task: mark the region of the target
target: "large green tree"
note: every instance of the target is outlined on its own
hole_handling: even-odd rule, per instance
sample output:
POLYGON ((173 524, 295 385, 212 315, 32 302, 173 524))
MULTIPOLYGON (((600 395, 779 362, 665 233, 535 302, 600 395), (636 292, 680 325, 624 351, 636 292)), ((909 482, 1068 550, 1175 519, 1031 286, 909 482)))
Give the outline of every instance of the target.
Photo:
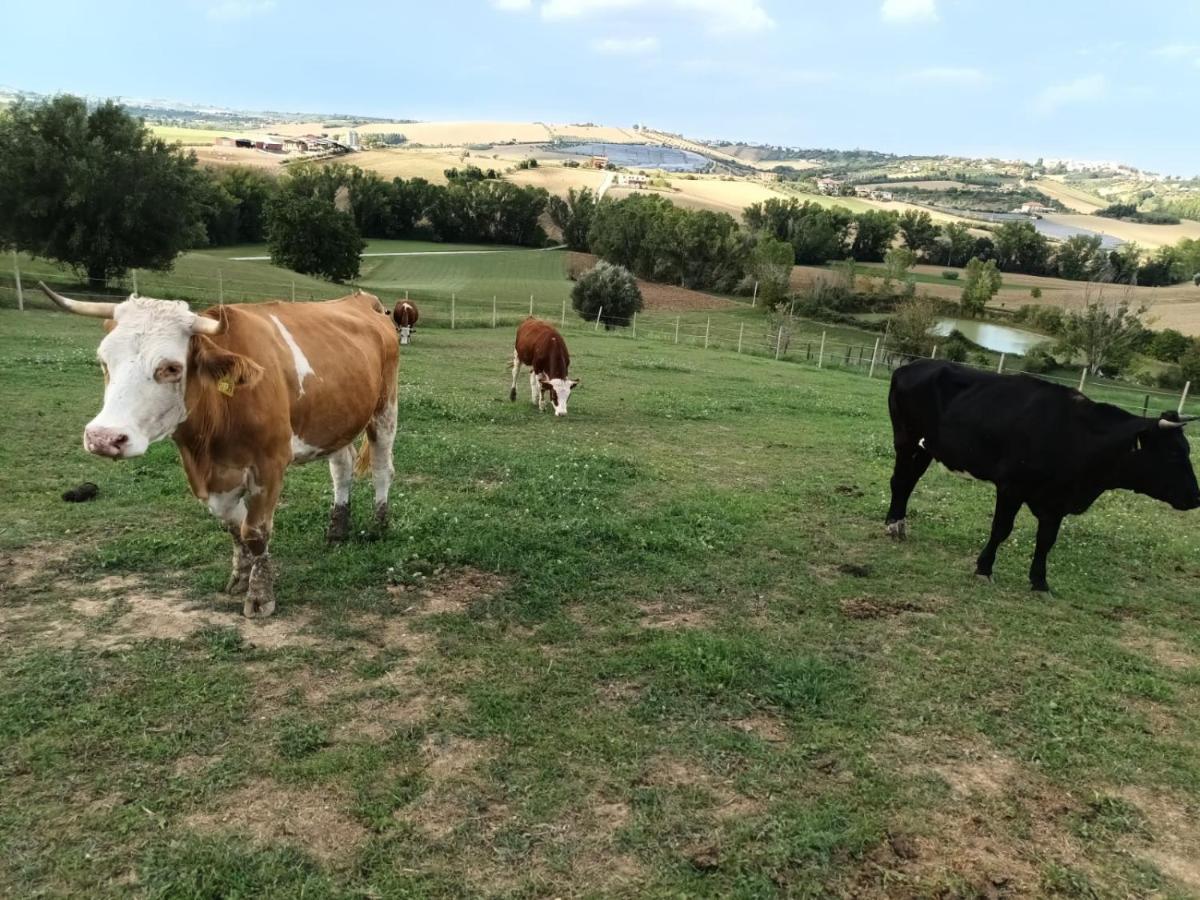
POLYGON ((974 257, 966 266, 966 277, 961 297, 961 305, 964 314, 971 317, 982 316, 987 303, 995 296, 1001 286, 1001 277, 994 260, 989 260, 985 263, 974 257))
POLYGON ((937 245, 937 240, 940 230, 938 225, 934 223, 929 212, 922 210, 909 209, 901 213, 898 220, 898 226, 906 247, 917 254, 933 252, 937 245))
POLYGON ((71 265, 86 274, 89 280, 103 284, 133 268, 168 269, 182 250, 205 243, 204 218, 208 203, 224 203, 224 198, 214 197, 191 157, 151 135, 141 122, 110 101, 90 110, 83 99, 64 95, 39 104, 20 103, 0 113, 0 243, 71 265))
POLYGON ((898 219, 894 212, 880 210, 870 210, 856 215, 854 219, 855 227, 854 237, 850 254, 858 261, 882 261, 898 231, 898 219))
POLYGON ((1084 281, 1095 279, 1102 273, 1105 263, 1105 257, 1101 250, 1102 238, 1098 235, 1073 235, 1063 242, 1057 251, 1056 258, 1059 276, 1066 279, 1084 281))
POLYGON ((1006 222, 995 231, 994 240, 997 264, 1001 270, 1039 275, 1047 273, 1050 260, 1050 246, 1048 240, 1038 232, 1032 223, 1025 221, 1006 222))
POLYGON ((268 208, 268 248, 273 264, 302 273, 321 276, 337 282, 348 281, 358 276, 361 256, 365 244, 350 214, 337 210, 332 203, 317 197, 305 197, 286 190, 270 201, 268 208))
POLYGON ((597 203, 596 197, 590 188, 585 187, 577 191, 575 188, 570 188, 565 199, 556 195, 549 196, 547 210, 552 222, 561 230, 564 241, 571 250, 585 252, 589 251, 588 236, 597 203))

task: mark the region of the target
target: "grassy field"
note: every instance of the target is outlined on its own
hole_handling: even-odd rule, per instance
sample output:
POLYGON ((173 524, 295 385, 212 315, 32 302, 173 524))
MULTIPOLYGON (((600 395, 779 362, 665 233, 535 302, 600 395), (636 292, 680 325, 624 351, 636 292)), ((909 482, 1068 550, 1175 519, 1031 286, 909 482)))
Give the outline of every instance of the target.
POLYGON ((392 531, 330 550, 321 542, 330 489, 323 465, 293 470, 275 526, 281 609, 267 624, 247 623, 217 590, 227 570, 227 538, 189 494, 172 448, 158 445, 143 459, 112 465, 83 454, 78 432, 99 406, 98 324, 54 313, 0 311, 0 513, 0 735, 0 895, 184 897, 505 896, 1184 897, 1200 890, 1194 850, 1200 837, 1200 620, 1196 612, 1198 520, 1132 495, 1107 495, 1087 516, 1070 520, 1051 562, 1052 598, 1032 596, 1024 585, 1034 526, 1025 515, 1000 555, 995 585, 978 585, 969 573, 991 514, 989 487, 932 470, 913 499, 913 539, 898 545, 881 537, 891 455, 883 379, 576 331, 570 335, 574 372, 584 380, 564 421, 506 402, 509 331, 423 331, 403 356, 392 531), (64 506, 58 492, 87 478, 101 487, 96 503, 64 506))

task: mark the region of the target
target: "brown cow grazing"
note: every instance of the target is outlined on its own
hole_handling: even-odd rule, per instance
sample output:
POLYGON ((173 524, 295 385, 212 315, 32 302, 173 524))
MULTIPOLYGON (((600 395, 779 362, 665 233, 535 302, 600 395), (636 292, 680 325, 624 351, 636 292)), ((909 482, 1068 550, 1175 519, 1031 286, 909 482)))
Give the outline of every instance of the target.
POLYGON ((518 327, 513 357, 512 378, 510 401, 516 401, 516 383, 521 364, 530 367, 531 402, 537 405, 540 410, 544 409, 544 396, 549 392, 555 416, 567 416, 567 401, 573 389, 578 386, 579 380, 568 379, 570 360, 565 341, 556 329, 548 323, 530 316, 518 327))
POLYGON ((392 450, 397 418, 397 343, 386 310, 374 296, 362 293, 323 303, 232 304, 192 313, 185 303, 132 296, 121 303, 88 303, 65 298, 41 286, 63 310, 109 320, 97 353, 105 379, 103 410, 84 428, 84 449, 113 460, 140 456, 152 442, 169 437, 175 442, 193 494, 224 522, 234 541, 233 569, 226 591, 245 595, 245 616, 269 616, 275 607, 269 543, 285 470, 291 464, 327 458, 334 486, 334 502, 327 536, 330 541, 344 540, 348 533, 350 488, 355 468, 354 438, 366 431, 366 442, 357 463, 359 473, 373 472, 376 522, 386 526, 388 493, 393 475, 392 450))
POLYGON ((415 328, 419 315, 416 306, 407 300, 402 300, 396 304, 392 314, 395 326, 400 335, 400 344, 405 345, 410 344, 410 338, 415 328))

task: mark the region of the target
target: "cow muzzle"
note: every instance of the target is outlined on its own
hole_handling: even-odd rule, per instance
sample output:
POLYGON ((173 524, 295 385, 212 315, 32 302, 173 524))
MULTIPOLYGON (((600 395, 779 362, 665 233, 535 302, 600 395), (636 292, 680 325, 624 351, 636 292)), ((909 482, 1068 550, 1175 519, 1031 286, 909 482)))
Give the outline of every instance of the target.
POLYGON ((113 459, 124 458, 139 454, 132 452, 133 444, 129 434, 119 429, 102 426, 90 426, 85 429, 83 443, 86 451, 95 455, 113 459))

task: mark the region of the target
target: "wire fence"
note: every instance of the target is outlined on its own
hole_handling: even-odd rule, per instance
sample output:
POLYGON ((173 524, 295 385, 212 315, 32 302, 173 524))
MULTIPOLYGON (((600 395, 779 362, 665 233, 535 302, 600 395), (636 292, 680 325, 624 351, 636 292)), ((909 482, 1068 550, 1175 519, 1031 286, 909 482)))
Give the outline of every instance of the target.
MULTIPOLYGON (((628 320, 604 314, 602 308, 595 317, 581 319, 564 296, 549 298, 530 294, 528 299, 496 295, 490 297, 412 289, 381 298, 389 307, 404 298, 419 306, 419 328, 471 329, 512 327, 531 314, 552 322, 566 333, 605 335, 613 338, 656 341, 693 349, 735 353, 821 369, 856 373, 885 384, 891 371, 919 357, 889 347, 886 333, 872 340, 845 340, 844 332, 811 320, 787 316, 740 321, 704 310, 639 312, 628 320)), ((78 298, 116 300, 138 290, 167 299, 184 299, 198 308, 218 303, 248 299, 305 301, 327 299, 352 291, 354 287, 331 285, 302 277, 292 281, 249 281, 191 272, 182 275, 133 273, 117 285, 103 289, 79 289, 87 280, 37 268, 13 273, 12 281, 0 284, 0 307, 55 308, 36 286, 39 279, 78 298)), ((1076 388, 1094 399, 1103 400, 1140 416, 1171 409, 1200 415, 1200 398, 1191 397, 1189 382, 1179 393, 1098 378, 1081 369, 1078 377, 1034 375, 1043 380, 1076 388)), ((1001 354, 995 366, 961 363, 980 370, 1013 371, 1020 365, 1019 359, 1001 354)))

